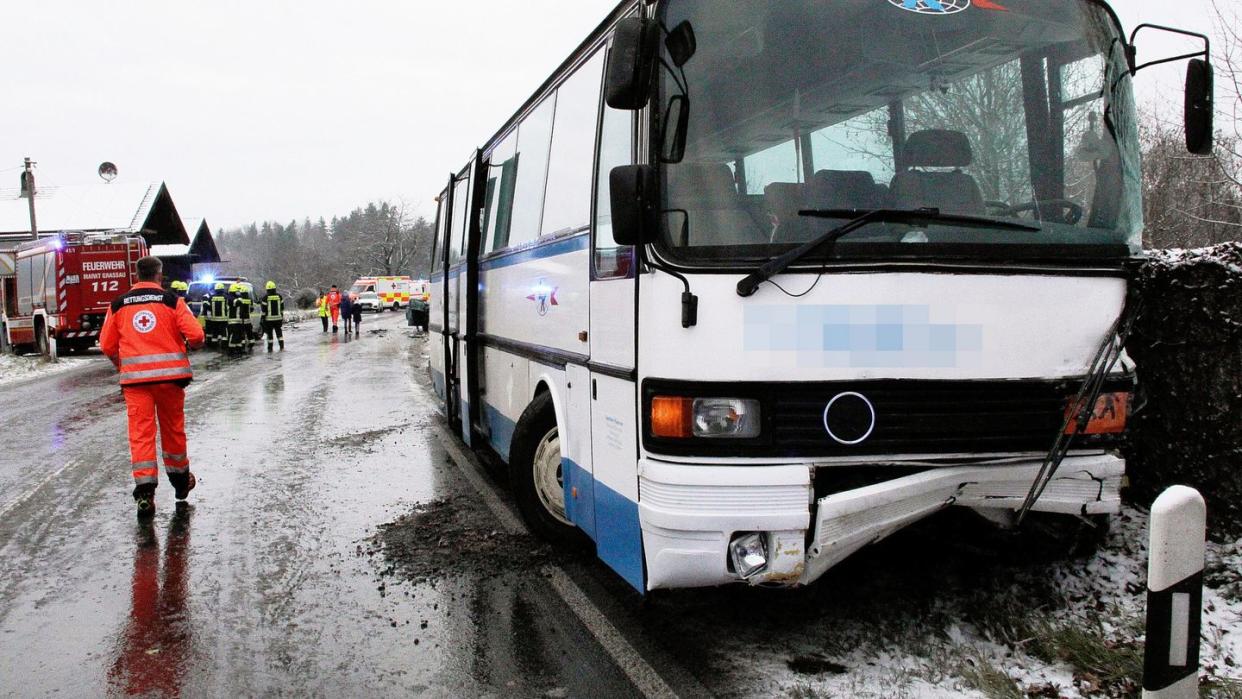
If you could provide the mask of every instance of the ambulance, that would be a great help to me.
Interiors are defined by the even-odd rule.
[[[412,281],[410,276],[379,276],[377,277],[364,277],[357,280],[349,290],[351,294],[357,295],[359,302],[368,310],[379,312],[390,309],[396,311],[409,305],[412,292]]]

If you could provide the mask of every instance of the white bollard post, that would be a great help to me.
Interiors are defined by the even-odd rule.
[[[1154,699],[1191,699],[1199,696],[1198,688],[1203,571],[1205,561],[1206,507],[1202,495],[1192,487],[1176,486],[1164,492],[1155,502],[1151,510],[1145,660],[1144,664],[1143,697]]]

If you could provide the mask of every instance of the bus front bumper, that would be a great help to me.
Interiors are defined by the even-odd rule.
[[[1009,522],[1024,500],[1041,467],[1042,459],[1006,459],[995,462],[942,467],[814,500],[812,474],[816,466],[808,464],[767,466],[686,464],[644,459],[640,464],[640,515],[649,589],[713,586],[741,582],[757,585],[807,585],[858,550],[936,512],[954,506],[971,508],[999,523]],[[1125,461],[1109,454],[1068,456],[1032,511],[1073,515],[1112,514],[1118,512]],[[739,534],[758,533],[765,539],[766,566],[759,572],[743,579],[730,563],[730,545]]]

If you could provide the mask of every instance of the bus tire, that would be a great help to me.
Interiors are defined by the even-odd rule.
[[[8,339],[8,331],[6,325],[0,325],[0,354],[15,354],[14,348],[10,343]]]
[[[534,534],[543,539],[557,543],[575,543],[580,541],[580,533],[565,515],[563,489],[559,491],[559,499],[555,485],[561,482],[560,443],[554,408],[550,394],[542,392],[525,410],[516,427],[511,449],[509,471],[511,490],[521,515]]]

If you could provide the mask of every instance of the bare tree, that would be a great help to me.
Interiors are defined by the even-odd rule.
[[[1215,152],[1206,156],[1193,155],[1186,152],[1180,119],[1167,118],[1161,112],[1151,111],[1144,115],[1142,131],[1144,162],[1144,212],[1147,231],[1145,245],[1155,248],[1204,246],[1242,238],[1242,127],[1238,120],[1242,115],[1242,33],[1238,28],[1242,13],[1213,0],[1216,55],[1212,57],[1218,73],[1217,92],[1217,134]]]

